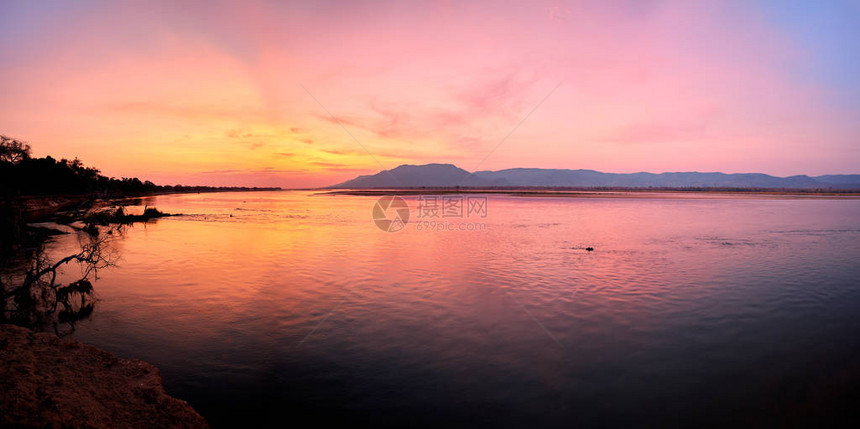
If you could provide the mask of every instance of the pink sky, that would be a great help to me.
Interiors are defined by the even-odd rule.
[[[682,171],[762,172],[774,175],[860,173],[860,109],[845,82],[817,77],[818,47],[773,17],[769,9],[750,2],[697,1],[539,2],[348,2],[317,3],[257,2],[226,3],[194,2],[4,3],[1,52],[6,59],[0,67],[0,133],[31,142],[37,156],[76,157],[112,176],[135,176],[164,184],[269,185],[288,187],[323,186],[380,170],[380,166],[327,114],[302,85],[387,169],[405,163],[452,163],[467,170],[521,167],[584,168],[611,172]],[[516,131],[486,157],[516,127]]]

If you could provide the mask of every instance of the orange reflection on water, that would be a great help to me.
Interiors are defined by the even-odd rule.
[[[480,231],[419,231],[413,221],[396,234],[379,230],[370,219],[374,197],[320,196],[296,191],[158,196],[158,209],[183,215],[129,228],[116,244],[122,255],[119,266],[103,271],[96,287],[100,300],[90,321],[78,328],[77,336],[122,354],[152,361],[177,378],[173,388],[211,413],[230,419],[223,403],[236,400],[232,389],[241,390],[255,405],[275,407],[281,397],[299,404],[316,397],[337,398],[345,409],[364,411],[388,407],[412,411],[421,404],[410,402],[418,388],[432,402],[456,411],[463,402],[482,401],[550,420],[596,422],[594,415],[615,415],[605,408],[611,403],[635,417],[649,401],[686,401],[690,411],[718,406],[694,403],[690,391],[744,402],[763,392],[755,377],[737,378],[738,371],[776,378],[791,375],[766,364],[776,355],[791,360],[835,337],[852,322],[860,297],[856,288],[860,203],[856,200],[809,200],[730,198],[557,198],[489,197],[487,218],[449,220],[487,222]],[[268,391],[283,392],[269,398],[255,394]],[[792,341],[771,341],[790,334]],[[414,211],[418,200],[406,198]]]

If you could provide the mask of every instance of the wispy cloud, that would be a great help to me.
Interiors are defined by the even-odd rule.
[[[328,184],[376,166],[297,84],[306,84],[354,136],[388,167],[399,163],[454,162],[465,168],[476,163],[560,80],[565,84],[487,160],[483,168],[534,167],[581,167],[615,171],[684,169],[760,171],[780,175],[850,171],[859,165],[857,112],[860,108],[859,49],[860,32],[853,9],[808,2],[798,7],[835,25],[813,27],[813,21],[788,16],[769,2],[566,2],[471,2],[454,7],[436,2],[400,4],[371,2],[323,3],[308,8],[294,2],[226,2],[205,8],[168,1],[95,3],[85,0],[60,12],[30,2],[7,8],[0,34],[4,63],[0,71],[0,128],[30,141],[38,153],[81,158],[110,174],[160,177],[174,183],[216,175],[189,172],[237,170],[228,180],[284,180],[299,186]]]

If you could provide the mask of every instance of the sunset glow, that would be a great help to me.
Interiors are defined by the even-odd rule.
[[[637,2],[326,2],[299,5],[286,2],[137,2],[10,2],[0,5],[0,95],[0,132],[29,142],[37,156],[78,157],[110,176],[135,176],[162,184],[248,185],[294,187],[324,186],[401,164],[452,163],[469,171],[518,167],[581,168],[615,172],[711,171],[768,173],[773,175],[860,173],[860,29],[852,19],[860,11],[857,2]]]

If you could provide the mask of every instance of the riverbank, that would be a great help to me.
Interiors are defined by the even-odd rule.
[[[475,194],[532,197],[597,198],[766,198],[780,198],[795,199],[800,198],[855,199],[860,198],[860,191],[856,190],[829,191],[794,189],[765,189],[679,188],[464,188],[460,189],[448,188],[402,188],[398,189],[347,189],[343,190],[321,189],[316,190],[318,195],[377,196],[397,195],[404,196],[467,194]]]
[[[187,402],[169,396],[165,391],[159,369],[144,361],[121,359],[103,350],[74,341],[63,340],[52,334],[36,333],[24,328],[10,325],[0,325],[0,399],[0,426],[31,427],[88,427],[103,428],[126,427],[205,428],[209,425]]]
[[[162,187],[165,189],[141,194],[112,194],[104,195],[90,194],[68,195],[42,195],[20,196],[14,199],[25,214],[27,221],[32,222],[43,220],[60,211],[86,208],[96,203],[107,205],[116,202],[130,199],[154,197],[164,195],[202,193],[239,192],[253,192],[278,191],[282,188],[221,187]]]

